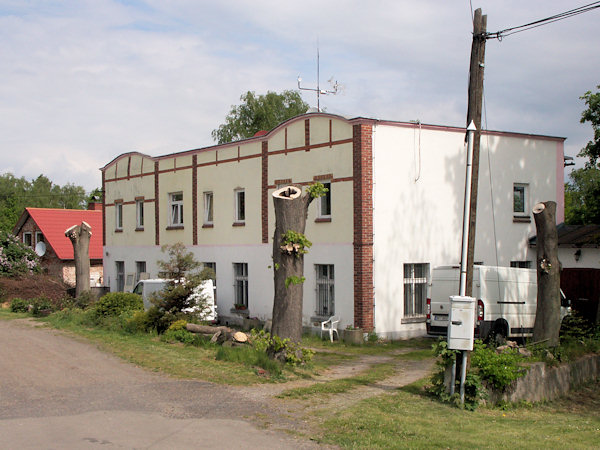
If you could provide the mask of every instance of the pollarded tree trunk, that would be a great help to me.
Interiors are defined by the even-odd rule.
[[[308,207],[313,198],[309,193],[303,195],[300,188],[293,186],[287,186],[273,192],[273,197],[276,221],[273,241],[274,297],[272,320],[272,334],[296,342],[301,341],[302,331],[303,274],[303,247],[292,242],[284,245],[284,236],[290,231],[304,235]]]
[[[537,254],[537,281],[538,285],[536,315],[533,334],[534,342],[547,341],[549,346],[557,346],[559,342],[560,318],[560,272],[558,256],[558,236],[556,226],[556,203],[551,201],[536,204],[533,209],[537,236],[536,248]]]
[[[79,297],[83,292],[90,291],[90,269],[89,246],[91,235],[91,226],[84,221],[82,221],[81,225],[75,225],[66,230],[65,234],[71,241],[73,246],[76,277],[76,297]]]

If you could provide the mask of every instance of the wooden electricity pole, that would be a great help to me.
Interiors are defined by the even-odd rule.
[[[467,262],[467,278],[466,295],[472,297],[474,256],[476,227],[476,218],[478,187],[479,161],[481,128],[483,89],[487,16],[482,14],[480,7],[474,12],[473,27],[473,35],[470,64],[468,99],[467,126],[473,121],[476,128],[473,144],[473,153],[470,208],[470,219],[468,237]]]

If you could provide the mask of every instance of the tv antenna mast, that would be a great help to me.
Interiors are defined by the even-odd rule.
[[[340,87],[336,79],[335,83],[332,76],[328,81],[332,86],[332,90],[326,90],[320,88],[320,63],[319,48],[317,45],[317,88],[310,88],[302,87],[301,84],[302,79],[299,74],[297,79],[298,85],[298,89],[303,90],[313,91],[317,93],[317,110],[321,113],[320,102],[320,96],[322,95],[337,94],[338,90]]]

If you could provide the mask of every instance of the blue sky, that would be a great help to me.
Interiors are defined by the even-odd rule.
[[[469,0],[440,1],[306,1],[302,3],[267,0],[210,2],[194,0],[149,1],[72,0],[58,1],[0,1],[0,149],[2,160],[0,171],[31,179],[42,173],[58,184],[76,183],[90,190],[101,185],[99,168],[121,153],[135,150],[155,156],[214,144],[210,134],[223,120],[232,105],[249,89],[259,94],[297,88],[296,77],[301,74],[304,86],[316,87],[316,48],[319,41],[322,87],[332,75],[344,88],[337,96],[321,97],[321,106],[336,114],[459,126],[465,125],[471,33],[471,8]],[[568,137],[565,152],[574,157],[592,136],[591,125],[578,123],[584,104],[578,97],[600,84],[599,34],[600,9],[569,19],[487,43],[485,77],[486,120],[489,129]],[[552,15],[586,3],[566,0],[494,1],[472,1],[473,8],[480,7],[488,17],[488,31],[496,31]],[[305,90],[304,99],[316,107],[316,97]]]

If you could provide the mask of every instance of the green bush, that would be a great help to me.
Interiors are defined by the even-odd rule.
[[[175,342],[179,342],[183,343],[187,345],[196,345],[200,344],[201,340],[200,336],[198,336],[184,329],[179,328],[175,329],[169,328],[165,333],[161,335],[161,341],[172,343]]]
[[[276,335],[271,336],[267,331],[253,329],[251,332],[251,341],[254,348],[260,352],[265,353],[270,357],[280,359],[281,361],[291,365],[298,365],[305,364],[311,361],[314,354],[313,350],[303,347],[296,343],[292,342],[288,339],[282,339]]]
[[[16,298],[11,301],[10,306],[10,310],[13,312],[28,312],[30,302],[27,300],[20,298]]]
[[[32,309],[31,310],[32,315],[37,317],[45,315],[49,312],[54,312],[56,309],[54,304],[51,299],[44,296],[40,296],[42,297],[35,298],[31,300]]]
[[[104,317],[116,317],[126,311],[130,311],[143,310],[143,301],[141,296],[137,294],[121,292],[111,292],[101,297],[94,306],[95,315],[99,318]]]
[[[473,352],[471,354],[471,365],[478,370],[481,379],[500,391],[504,391],[512,382],[521,377],[528,371],[521,365],[524,361],[524,357],[518,353],[517,349],[509,348],[499,353],[494,348],[490,348],[478,339],[475,343]]]

